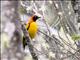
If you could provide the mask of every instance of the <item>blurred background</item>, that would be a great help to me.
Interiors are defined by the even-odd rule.
[[[70,1],[64,0],[53,0],[48,1],[48,0],[39,1],[29,0],[31,1],[23,0],[25,1],[20,0],[18,1],[0,1],[1,7],[1,17],[0,21],[1,26],[0,39],[1,37],[0,43],[1,47],[0,45],[1,55],[0,55],[1,60],[80,60],[80,1],[76,0],[68,0]],[[23,30],[21,29],[21,25],[27,22],[30,16],[35,15],[33,14],[40,16],[41,18],[37,20],[38,28],[38,32],[36,36],[31,42],[34,51],[33,51],[38,59],[34,59],[29,48],[31,47],[27,46],[26,45],[26,49],[24,51],[22,44]]]

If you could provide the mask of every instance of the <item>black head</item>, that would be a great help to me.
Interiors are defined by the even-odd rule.
[[[40,18],[41,17],[39,17],[35,15],[34,14],[33,20],[35,21]]]

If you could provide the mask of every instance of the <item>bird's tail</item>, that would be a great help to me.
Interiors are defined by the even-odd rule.
[[[25,47],[27,44],[27,42],[24,36],[23,37],[23,43],[22,41],[23,45],[24,50],[25,48]]]

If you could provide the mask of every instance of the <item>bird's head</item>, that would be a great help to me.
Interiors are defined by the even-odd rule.
[[[33,17],[33,21],[35,21],[40,18],[39,16],[35,15]]]

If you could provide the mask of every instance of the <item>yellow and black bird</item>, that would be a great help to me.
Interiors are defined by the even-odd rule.
[[[32,40],[35,36],[36,36],[38,28],[36,21],[36,20],[40,18],[41,17],[39,17],[35,15],[34,15],[29,18],[31,19],[29,19],[27,24],[25,25],[27,30],[28,30],[29,35]],[[27,44],[25,37],[23,37],[23,47],[25,50],[25,47]]]

